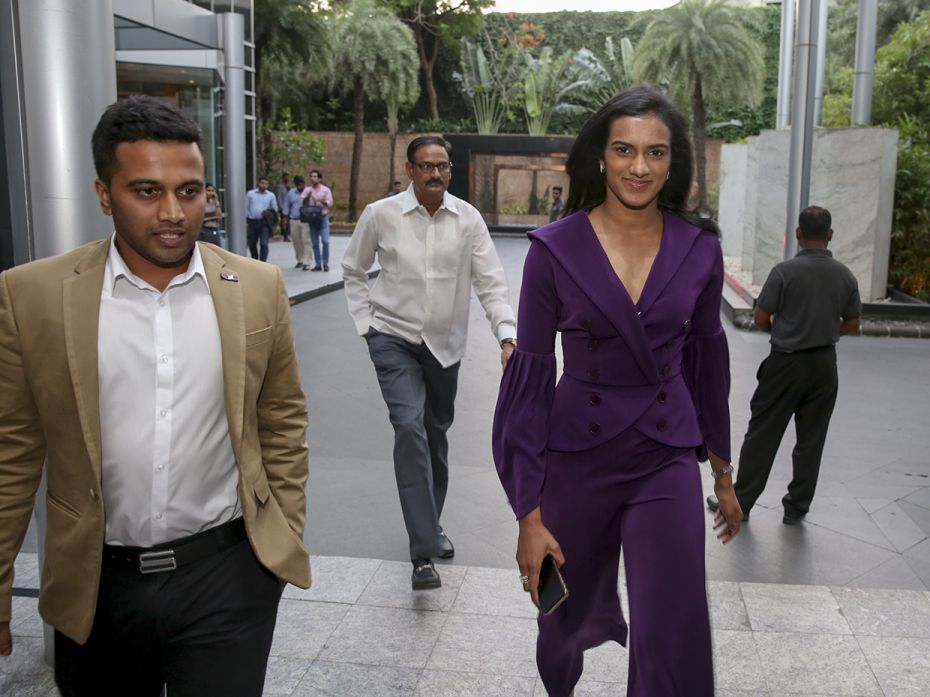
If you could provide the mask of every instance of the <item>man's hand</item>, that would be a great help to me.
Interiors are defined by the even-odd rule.
[[[9,622],[0,622],[0,656],[9,656],[12,652],[12,639]]]
[[[507,364],[515,348],[515,344],[511,342],[506,342],[501,344],[501,359],[502,371],[506,369]]]

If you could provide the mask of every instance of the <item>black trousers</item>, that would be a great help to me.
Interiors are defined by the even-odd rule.
[[[793,475],[786,494],[782,500],[786,516],[798,517],[808,512],[815,492],[827,432],[837,396],[838,384],[835,348],[831,346],[787,354],[773,350],[760,366],[757,374],[758,384],[750,403],[751,419],[741,448],[735,490],[743,512],[748,513],[764,490],[778,449],[790,419],[795,417],[796,443],[792,453]]]
[[[166,684],[169,697],[261,697],[281,591],[278,579],[258,563],[247,540],[171,572],[142,575],[135,566],[109,561],[104,563],[95,619],[88,643],[80,645],[56,631],[55,640],[55,678],[63,697],[159,697]]]
[[[268,246],[272,231],[272,227],[261,218],[255,219],[250,219],[247,219],[247,244],[251,257],[262,261],[266,261],[268,256]]]

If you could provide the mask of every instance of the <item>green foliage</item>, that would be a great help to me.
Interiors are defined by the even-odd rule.
[[[646,32],[637,44],[635,74],[639,80],[659,86],[666,86],[682,105],[691,102],[698,190],[696,206],[703,210],[707,202],[705,174],[706,168],[705,140],[706,130],[706,115],[705,94],[736,104],[756,104],[761,100],[763,83],[764,58],[747,27],[751,15],[730,4],[729,0],[682,0],[678,4],[657,14],[648,21]]]
[[[263,127],[260,134],[261,147],[259,156],[260,172],[266,174],[287,171],[297,174],[301,173],[306,175],[313,166],[323,164],[326,159],[326,146],[323,140],[307,131],[296,129],[291,119],[289,110],[286,108],[281,111],[277,130]]]
[[[619,92],[633,85],[634,81],[633,69],[634,53],[633,43],[624,35],[616,45],[612,36],[605,39],[603,54],[599,54],[586,47],[577,51],[572,58],[570,72],[585,82],[584,99],[594,111]]]
[[[585,79],[576,79],[569,70],[572,64],[571,52],[567,51],[557,56],[553,55],[551,47],[545,47],[540,52],[538,59],[526,54],[527,68],[524,74],[524,109],[528,134],[534,136],[546,136],[553,113],[557,110],[580,112],[586,111],[583,106],[566,101],[574,96],[580,96],[589,86]]]
[[[507,109],[505,101],[506,95],[500,94],[498,76],[493,72],[481,45],[466,39],[462,42],[461,64],[462,70],[460,77],[463,91],[471,103],[477,128],[479,134],[495,134],[499,132],[501,122]]]
[[[892,284],[905,292],[930,302],[930,131],[926,122],[909,115],[899,120],[901,142],[899,146],[895,192],[895,203],[892,238],[892,247],[889,271]]]

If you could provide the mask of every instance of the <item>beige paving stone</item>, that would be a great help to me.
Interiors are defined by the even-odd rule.
[[[425,667],[441,630],[446,621],[446,616],[442,613],[368,606],[354,606],[348,612],[319,655],[320,661],[351,663],[408,668],[421,668]]]
[[[769,632],[755,632],[754,637],[762,667],[764,685],[776,694],[818,695],[823,694],[847,697],[883,697],[882,692],[855,637],[832,634],[820,634]]]
[[[621,697],[626,695],[626,683],[606,682],[592,681],[583,677],[576,686],[574,693],[574,697]],[[547,693],[543,685],[541,680],[538,680],[534,694],[534,697],[547,697]]]
[[[18,588],[26,588],[35,589],[39,588],[40,574],[37,554],[23,552],[19,554],[14,562],[14,586]]]
[[[716,688],[749,691],[760,691],[766,688],[761,662],[753,635],[750,631],[724,630],[714,630],[713,635],[713,649],[715,682]]]
[[[538,612],[520,584],[517,571],[476,567],[469,567],[466,573],[452,608],[453,612],[511,617],[536,618]]]
[[[797,632],[848,635],[853,633],[839,609],[837,601],[825,586],[809,586],[744,583],[740,585],[751,627],[755,631]]]
[[[414,694],[420,673],[418,669],[316,661],[309,668],[290,697],[409,697]]]
[[[270,655],[303,659],[308,663],[315,659],[329,637],[338,626],[352,606],[340,604],[289,600],[282,600],[279,606],[275,630]]]
[[[12,620],[10,626],[13,636],[42,638],[44,634],[44,624],[38,612],[38,598],[13,596],[12,601]]]
[[[451,613],[440,634],[427,664],[428,669],[530,677],[537,676],[535,660],[536,622],[530,619]]]
[[[311,556],[312,586],[308,591],[291,585],[287,586],[283,595],[284,599],[305,600],[355,604],[381,564],[381,560],[340,557]]]
[[[15,637],[12,656],[0,658],[0,695],[12,697],[49,697],[57,694],[54,684],[53,669],[43,661],[43,639],[31,637]]]
[[[858,636],[916,637],[930,638],[930,598],[926,592],[899,590],[865,590],[845,588],[833,588],[832,592],[853,632]]]
[[[739,583],[718,581],[708,582],[707,593],[712,625],[714,630],[750,630],[750,624]]]
[[[859,643],[886,697],[927,697],[930,693],[930,638],[859,637]]]
[[[532,697],[536,678],[529,677],[494,675],[434,670],[425,670],[417,685],[415,697]]]
[[[452,607],[466,572],[466,567],[446,565],[437,567],[443,585],[439,588],[426,591],[411,591],[411,581],[412,565],[408,563],[389,561],[385,561],[380,566],[358,600],[358,604],[385,607],[401,608],[428,611],[449,611]]]
[[[628,677],[628,663],[629,653],[628,649],[613,641],[609,641],[599,646],[585,651],[584,658],[584,668],[581,680],[587,682],[620,684],[625,688]]]

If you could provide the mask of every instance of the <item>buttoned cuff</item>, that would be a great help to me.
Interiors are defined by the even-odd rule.
[[[517,336],[515,323],[507,322],[503,322],[497,326],[497,338],[499,343],[506,339],[512,339],[515,341]]]
[[[355,321],[356,330],[359,336],[365,336],[368,332],[371,325],[371,316],[366,316]]]

